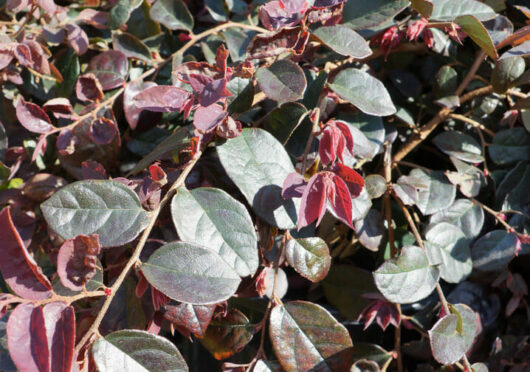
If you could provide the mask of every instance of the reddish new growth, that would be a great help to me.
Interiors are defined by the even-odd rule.
[[[338,121],[330,120],[323,131],[319,146],[319,155],[322,162],[325,166],[323,170],[312,176],[307,183],[302,175],[295,173],[288,174],[283,186],[282,195],[285,199],[302,197],[298,225],[298,229],[308,225],[317,220],[318,227],[327,209],[340,220],[352,228],[352,199],[358,197],[364,186],[364,180],[357,172],[344,164],[343,156],[345,152],[353,157],[353,139],[347,124]]]
[[[399,30],[398,26],[392,26],[383,32],[375,36],[371,40],[371,44],[375,45],[379,45],[384,53],[386,59],[392,49],[399,45],[404,35],[404,32]]]
[[[420,35],[421,35],[426,45],[430,48],[432,48],[434,44],[434,40],[432,31],[426,27],[428,23],[428,20],[422,17],[421,19],[409,25],[406,32],[406,36],[409,41],[416,41]]]
[[[382,296],[378,294],[371,296],[367,295],[364,297],[372,297],[375,299],[370,304],[366,306],[357,319],[359,321],[364,318],[365,322],[364,329],[366,330],[375,320],[384,332],[390,323],[396,327],[399,327],[401,320],[401,315],[396,306],[397,305],[388,301]]]

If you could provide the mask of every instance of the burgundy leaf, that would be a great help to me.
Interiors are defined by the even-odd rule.
[[[188,81],[195,93],[200,94],[203,90],[207,84],[211,83],[213,80],[213,78],[209,76],[200,74],[190,73],[188,76]]]
[[[87,52],[89,43],[87,34],[76,23],[70,23],[65,26],[67,43],[78,55],[82,55]]]
[[[162,184],[166,184],[167,182],[167,176],[166,174],[160,166],[156,164],[152,164],[149,168],[149,172],[151,177],[154,181]]]
[[[291,14],[284,10],[280,5],[280,1],[271,1],[261,6],[258,10],[258,15],[261,22],[265,28],[272,31],[280,28],[286,26],[290,27],[295,25],[300,22],[300,14],[295,13]]]
[[[232,96],[232,93],[227,90],[226,87],[227,82],[225,77],[221,79],[217,79],[212,81],[205,86],[203,90],[199,93],[198,98],[200,105],[204,106],[208,106],[213,104],[223,98],[227,97]]]
[[[29,57],[30,65],[26,65],[24,66],[29,67],[45,75],[49,75],[51,71],[47,57],[44,51],[39,43],[33,40],[25,40],[22,44],[28,46],[30,55]],[[27,58],[27,55],[24,56]]]
[[[302,197],[304,191],[307,185],[307,182],[303,176],[296,172],[293,172],[288,174],[283,184],[282,195],[283,199],[298,198]]]
[[[333,163],[337,158],[343,163],[343,154],[345,150],[353,157],[353,138],[351,132],[346,124],[338,121],[329,121],[327,124],[321,139],[319,147],[319,153],[322,163],[325,164]]]
[[[2,243],[2,256],[0,260],[0,270],[5,281],[16,294],[24,298],[35,300],[45,299],[51,296],[52,286],[24,245],[19,234],[14,225],[11,216],[10,207],[5,207],[0,213],[0,240]]]
[[[99,81],[104,91],[116,88],[123,85],[128,72],[129,63],[126,56],[122,52],[114,50],[110,50],[99,54],[92,58],[88,66],[87,72],[93,73]]]
[[[101,250],[97,234],[88,236],[80,235],[64,242],[59,251],[57,258],[57,271],[62,284],[66,287],[74,291],[78,291],[82,289],[84,285],[93,277],[96,271],[97,256]]]
[[[331,26],[339,24],[342,22],[343,0],[341,0],[342,2],[337,1],[339,4],[328,7],[318,7],[314,6],[306,12],[306,22],[309,24],[320,22],[326,26]]]
[[[11,358],[20,372],[49,372],[49,351],[43,312],[41,307],[34,307],[32,303],[25,303],[17,306],[10,315],[6,326],[8,346]]]
[[[162,114],[149,112],[137,106],[133,100],[134,97],[143,90],[157,85],[154,82],[149,81],[145,82],[131,82],[126,85],[123,95],[123,102],[124,114],[131,129],[135,130],[140,123],[141,128],[146,126],[141,124],[145,121],[150,126],[155,125],[159,120],[159,116]]]
[[[82,163],[82,168],[81,170],[83,179],[107,179],[108,177],[105,168],[99,163],[95,161],[89,160]]]
[[[365,322],[364,331],[368,328],[375,319],[377,323],[381,328],[384,331],[391,322],[395,327],[399,327],[401,321],[401,317],[400,313],[396,307],[396,305],[389,302],[383,299],[377,299],[370,303],[362,312],[359,316],[357,322],[364,318]]]
[[[15,47],[14,54],[18,61],[22,66],[24,66],[32,68],[34,63],[33,62],[31,55],[31,51],[28,45],[24,44],[19,44]]]
[[[329,169],[332,171],[345,181],[350,193],[352,198],[355,198],[359,196],[364,186],[364,180],[360,174],[354,170],[340,163],[337,163]]]
[[[313,7],[318,8],[322,8],[333,7],[335,6],[346,2],[346,0],[315,0],[313,6]]]
[[[109,18],[109,14],[105,12],[95,10],[90,8],[86,8],[79,13],[76,19],[81,22],[89,24],[94,27],[99,29],[103,29],[107,28]]]
[[[115,121],[102,117],[93,120],[90,126],[90,136],[93,142],[100,145],[110,144],[116,136],[119,136],[119,132]]]
[[[53,302],[44,306],[43,311],[46,331],[47,343],[49,346],[49,358],[50,372],[70,372],[74,358],[75,338],[75,316],[74,309],[62,302]]]
[[[308,7],[308,3],[307,0],[280,0],[280,5],[284,10],[290,14],[297,13],[299,13],[304,14]]]
[[[167,312],[164,314],[164,318],[171,322],[174,327],[185,336],[188,337],[192,334],[199,337],[203,336],[211,320],[217,305],[195,305],[184,303],[175,306],[171,305],[166,306]]]
[[[225,44],[221,44],[218,48],[216,52],[216,56],[215,60],[216,62],[216,66],[219,71],[221,75],[221,78],[225,78],[228,80],[230,79],[229,72],[230,70],[227,65],[227,61],[229,56],[229,52],[224,45]]]
[[[324,216],[326,209],[326,198],[328,185],[326,183],[324,172],[313,175],[309,181],[302,195],[298,225],[298,230],[310,224],[317,219],[317,226]]]
[[[59,153],[64,156],[73,154],[75,151],[75,145],[79,142],[78,137],[73,134],[72,130],[67,128],[62,130],[56,140],[56,146]]]
[[[352,216],[352,201],[349,190],[345,183],[341,178],[337,176],[330,172],[331,176],[331,180],[333,184],[331,187],[327,187],[327,196],[331,210],[332,210],[339,220],[343,221],[347,225],[353,229]]]
[[[261,59],[276,56],[289,51],[295,55],[300,55],[304,50],[309,38],[309,33],[303,30],[299,27],[282,27],[279,31],[272,33],[257,35],[251,41],[247,49],[248,57],[250,59]]]
[[[173,86],[154,86],[143,90],[133,98],[133,104],[142,109],[158,112],[174,112],[181,111],[191,96],[189,92],[181,88]]]
[[[194,126],[196,130],[200,133],[208,133],[216,129],[217,125],[219,125],[225,118],[229,114],[221,106],[216,104],[211,105],[206,107],[201,106],[195,111],[194,118]]]
[[[242,132],[242,125],[240,121],[235,120],[230,116],[228,116],[217,126],[216,133],[220,137],[228,139],[238,137]]]
[[[40,136],[32,155],[31,161],[33,162],[40,156],[44,155],[47,145],[47,134],[45,133]]]
[[[52,112],[56,118],[71,118],[73,113],[74,113],[73,109],[69,100],[65,98],[53,98],[45,103],[42,108],[46,111]]]
[[[80,76],[79,77],[76,84],[76,97],[82,101],[90,101],[88,102],[96,101],[100,101],[104,99],[103,89],[100,83],[94,74],[88,73]]]
[[[195,62],[193,61],[184,63],[174,68],[173,73],[173,81],[174,85],[179,85],[180,82],[188,84],[190,83],[189,78],[191,74],[207,76],[213,79],[216,78],[221,78],[223,77],[220,72],[217,68],[205,62]]]
[[[321,162],[326,165],[332,163],[336,159],[337,155],[337,149],[340,137],[337,136],[335,130],[326,128],[320,140],[319,145],[319,154]]]
[[[54,128],[50,119],[43,109],[34,103],[26,102],[21,96],[16,107],[16,114],[17,118],[24,127],[28,130],[35,133],[45,133],[50,131]]]
[[[33,200],[38,202],[42,202],[50,197],[59,189],[67,185],[67,181],[63,178],[51,174],[43,173],[38,173],[33,176],[27,180],[24,184],[23,191],[24,195]]]

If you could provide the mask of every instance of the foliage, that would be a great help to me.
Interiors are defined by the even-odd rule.
[[[521,371],[529,366],[530,149],[530,8],[521,0],[0,0],[0,251],[1,371],[45,372],[92,371],[449,371]]]

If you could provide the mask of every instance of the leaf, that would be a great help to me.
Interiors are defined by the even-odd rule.
[[[357,221],[364,218],[368,213],[371,207],[372,207],[372,203],[369,195],[365,188],[363,187],[358,197],[352,199],[352,217],[353,221]]]
[[[223,31],[222,34],[226,42],[231,58],[233,62],[240,61],[244,61],[246,58],[246,52],[249,45],[254,36],[257,34],[255,31],[235,28],[230,28]]]
[[[194,304],[213,304],[226,300],[235,293],[241,280],[239,276],[225,260],[216,252],[196,244],[181,242],[173,242],[165,245],[154,252],[147,261],[141,265],[142,272],[150,284],[170,298],[182,302]]]
[[[490,81],[495,93],[503,93],[507,90],[515,85],[517,79],[524,73],[526,65],[523,57],[513,57],[511,58],[500,59],[493,70],[491,76]]]
[[[326,278],[322,281],[322,285],[327,301],[339,310],[341,314],[349,319],[357,319],[362,310],[369,304],[370,300],[364,297],[363,295],[377,291],[374,281],[373,275],[369,272],[352,265],[338,265],[334,264],[331,268]]]
[[[450,283],[458,283],[465,279],[471,272],[473,267],[469,245],[470,241],[460,229],[454,225],[446,222],[441,222],[429,226],[425,233],[425,244],[426,252],[431,263],[439,268],[441,277],[446,281]]]
[[[360,0],[350,0],[345,3],[342,17],[344,24],[355,29],[362,29],[371,28],[380,25],[389,20],[390,20],[409,5],[409,1],[403,0],[395,0],[391,1],[383,0],[374,0],[370,1]]]
[[[228,10],[226,6],[225,7],[225,2],[224,0],[218,1],[220,0],[205,0],[205,6],[208,12],[213,19],[217,22],[223,22],[228,20]]]
[[[353,364],[350,369],[350,372],[380,372],[380,369],[377,363],[375,362],[364,359],[360,359]]]
[[[70,23],[65,26],[67,44],[79,55],[82,55],[86,53],[88,49],[89,43],[88,37],[84,30],[81,27],[74,23]]]
[[[489,154],[494,163],[501,165],[510,164],[519,161],[530,161],[530,135],[521,127],[517,127],[511,129],[501,130],[497,132],[493,138],[492,142],[488,149]]]
[[[150,10],[150,15],[153,20],[162,24],[171,30],[192,30],[194,25],[194,21],[192,16],[185,4],[185,3],[180,0],[157,0],[152,6]]]
[[[377,79],[365,72],[354,68],[348,68],[339,72],[329,87],[342,98],[348,101],[363,112],[367,114],[378,116],[385,116],[394,114],[396,110],[388,92],[382,83]]]
[[[87,102],[99,101],[103,100],[104,96],[103,89],[101,85],[94,74],[90,73],[79,76],[77,80],[76,87],[76,95],[79,100]]]
[[[455,20],[457,17],[465,15],[472,15],[481,21],[484,21],[495,17],[496,15],[495,11],[487,5],[477,0],[436,0],[434,3],[434,8],[430,18],[431,20],[446,21],[450,22]]]
[[[318,282],[324,279],[328,273],[331,263],[331,257],[329,253],[329,249],[325,241],[318,237],[313,237],[309,238],[292,239],[287,242],[285,249],[285,256],[289,265],[293,267],[299,274],[313,282]]]
[[[423,215],[429,215],[439,211],[448,207],[452,204],[455,198],[456,190],[455,186],[448,182],[444,174],[440,171],[436,171],[427,173],[420,169],[415,169],[410,172],[409,176],[403,177],[403,183],[408,184],[416,188],[418,193],[418,198],[417,205]]]
[[[468,197],[474,197],[478,195],[482,187],[486,186],[487,182],[483,172],[478,168],[452,157],[450,159],[457,169],[457,172],[452,172],[446,171],[446,176],[452,184],[459,186],[461,192]]]
[[[260,59],[277,56],[287,52],[289,52],[295,55],[300,55],[304,50],[309,38],[309,32],[305,31],[302,31],[300,27],[282,27],[279,31],[263,34],[258,34],[252,39],[247,48],[247,58],[252,59]]]
[[[278,107],[275,108],[264,117],[264,129],[271,133],[274,137],[284,145],[286,144],[293,133],[307,116],[307,109],[301,104],[297,102],[287,102]]]
[[[375,284],[384,297],[390,301],[396,303],[414,303],[426,297],[432,292],[435,287],[440,275],[439,270],[429,264],[427,256],[423,250],[416,246],[404,246],[398,258],[393,258],[384,262],[374,273]]]
[[[131,189],[119,182],[107,180],[87,180],[72,183],[58,191],[49,199],[40,206],[49,227],[64,239],[72,239],[79,235],[85,235],[98,234],[101,247],[110,247],[123,245],[135,239],[142,230],[147,226],[149,218],[147,212],[142,209],[138,196]]]
[[[360,243],[366,248],[372,251],[377,252],[382,241],[384,236],[384,225],[383,218],[381,214],[378,210],[372,208],[364,218],[355,222],[354,226]]]
[[[49,351],[43,312],[42,308],[38,306],[36,307],[31,303],[19,304],[11,313],[7,325],[7,337],[10,356],[20,372],[49,372]]]
[[[504,230],[494,230],[489,232],[476,241],[475,242],[472,247],[473,268],[480,271],[487,272],[497,272],[505,270],[509,262],[515,257],[517,248],[517,239],[516,234],[508,233]]]
[[[312,35],[317,37],[321,42],[337,53],[346,56],[351,56],[357,59],[362,59],[371,55],[372,51],[363,37],[348,27],[340,25],[328,26],[321,27],[315,30]]]
[[[257,270],[259,263],[257,244],[257,238],[252,220],[245,206],[224,191],[213,188],[197,188],[190,191],[180,187],[171,204],[171,215],[180,238],[184,241],[208,247],[216,252],[242,277],[253,275]]]
[[[290,229],[296,227],[299,205],[299,199],[284,200],[281,195],[282,186],[289,173],[293,173],[295,170],[288,155],[282,145],[269,133],[261,129],[245,128],[240,136],[227,141],[222,145],[216,147],[221,163],[231,180],[236,184],[256,213],[268,223],[281,229]]]
[[[54,129],[50,119],[46,113],[38,105],[25,101],[21,96],[16,107],[16,115],[19,122],[28,130],[35,133],[46,133]]]
[[[157,85],[156,83],[148,81],[146,82],[129,82],[126,86],[123,93],[123,108],[126,119],[129,125],[133,130],[137,128],[142,129],[149,126],[153,123],[157,123],[160,119],[160,114],[147,111],[142,108],[137,106],[133,99],[139,93],[143,90]]]
[[[449,207],[430,216],[430,224],[441,222],[448,222],[460,228],[467,238],[473,238],[479,234],[484,223],[484,213],[481,207],[472,203],[469,199],[458,199]]]
[[[57,258],[57,271],[61,281],[64,286],[74,291],[80,291],[83,287],[96,273],[97,257],[100,251],[100,247],[97,235],[86,236],[80,235],[73,239],[70,239],[63,243],[59,251]]]
[[[49,298],[52,293],[52,287],[49,281],[26,248],[13,222],[11,215],[11,207],[4,207],[0,213],[0,240],[2,243],[2,257],[0,260],[0,268],[3,279],[16,294],[24,298],[32,300],[39,300]]]
[[[53,302],[45,305],[43,309],[43,313],[49,350],[50,358],[50,371],[65,372],[70,372],[74,361],[76,328],[75,323],[75,313],[73,307],[69,306],[62,302]]]
[[[204,134],[206,133],[210,133],[216,129],[223,121],[228,115],[228,114],[221,105],[216,104],[212,104],[208,106],[199,106],[195,112],[193,121],[195,129],[200,133]]]
[[[349,334],[345,327],[334,319],[329,312],[320,306],[309,302],[301,301],[295,301],[280,305],[276,305],[271,312],[270,317],[269,334],[275,353],[284,369],[288,372],[293,371],[326,370],[344,370],[351,365],[351,356],[350,349],[353,345]]]
[[[473,15],[463,15],[455,18],[454,22],[459,25],[474,42],[491,58],[495,61],[499,58],[497,50],[488,32],[485,27],[477,17]]]
[[[517,46],[505,52],[500,58],[500,60],[507,59],[505,58],[517,57],[517,56],[521,57],[525,57],[529,55],[530,53],[530,40],[528,40]]]
[[[448,155],[456,158],[460,160],[472,163],[479,163],[483,161],[482,151],[480,145],[473,137],[458,131],[446,131],[436,136],[433,140],[434,144],[443,152]]]
[[[104,91],[120,87],[124,84],[128,73],[129,65],[127,58],[122,52],[115,50],[108,50],[108,51],[98,54],[90,60],[88,67],[86,72],[90,72],[94,74],[101,84]]]
[[[134,105],[138,108],[151,111],[160,112],[177,112],[182,110],[184,105],[191,97],[191,93],[181,88],[173,86],[150,86],[134,96],[132,100]]]
[[[247,344],[251,341],[254,333],[254,327],[243,313],[236,309],[230,309],[225,317],[218,315],[212,320],[204,335],[198,338],[204,347],[218,360],[225,359],[243,350]]]
[[[312,223],[316,220],[316,225],[319,225],[326,211],[328,190],[333,187],[330,183],[329,178],[325,173],[316,173],[309,181],[303,192],[300,204],[300,212],[298,224],[298,230]]]
[[[382,146],[385,141],[385,129],[381,117],[369,115],[363,113],[359,113],[354,115],[339,115],[339,119],[345,121],[350,127],[355,145],[354,150],[354,154],[356,158],[372,160],[381,150]]]
[[[270,98],[276,101],[280,104],[287,102],[296,101],[302,98],[307,85],[306,79],[302,69],[296,64],[288,60],[284,59],[278,61],[267,67],[262,67],[256,71],[256,79],[261,90]]]
[[[365,183],[365,187],[371,199],[375,199],[381,197],[385,193],[387,188],[386,181],[384,177],[378,174],[371,174],[364,178]]]
[[[424,17],[427,18],[431,17],[434,8],[433,1],[429,0],[411,0],[411,7],[419,13]]]
[[[98,339],[92,346],[92,354],[96,365],[99,371],[103,372],[120,371],[150,372],[161,371],[173,372],[188,371],[188,368],[180,353],[173,343],[164,338],[144,331],[136,330],[121,330],[110,334],[103,338]]]
[[[142,4],[142,0],[120,0],[111,8],[109,16],[109,26],[111,29],[115,29],[119,28],[127,22],[130,17],[131,13]]]
[[[180,332],[187,336],[191,333],[198,337],[203,336],[211,320],[217,305],[195,305],[184,303],[182,303],[176,306],[170,305],[166,306],[167,310],[164,314],[164,318],[171,322]]]
[[[438,321],[428,332],[432,351],[434,358],[439,362],[443,364],[453,364],[462,358],[472,345],[476,332],[477,315],[467,305],[461,304],[453,305],[452,313],[445,316]],[[459,322],[461,325],[459,328]]]
[[[356,342],[353,351],[353,360],[356,361],[361,359],[365,359],[376,362],[381,368],[385,365],[388,360],[392,358],[392,353],[386,350],[380,346],[376,344],[369,343],[363,342]]]
[[[112,38],[113,49],[116,50],[121,51],[126,57],[138,59],[150,63],[151,61],[151,54],[148,47],[140,40],[135,36],[131,34],[125,32],[123,33],[113,33]]]

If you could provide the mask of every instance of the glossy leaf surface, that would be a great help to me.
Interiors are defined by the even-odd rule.
[[[331,263],[331,257],[329,253],[329,249],[327,245],[321,238],[314,237],[312,238],[292,239],[287,242],[285,249],[285,255],[288,263],[301,275],[314,282],[318,282],[325,278],[329,270]]]

